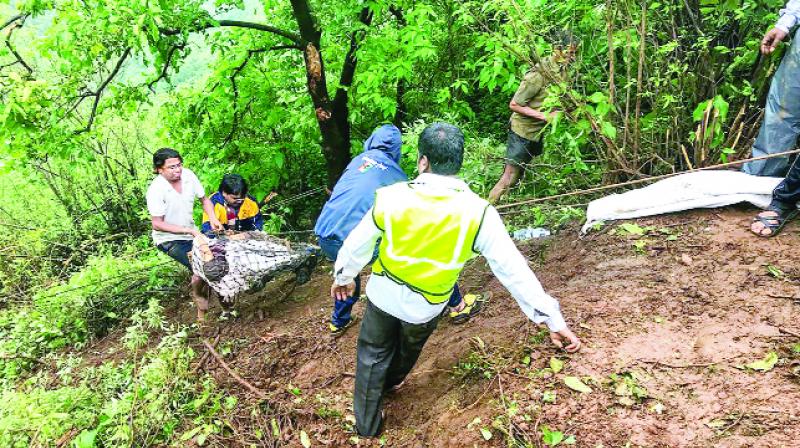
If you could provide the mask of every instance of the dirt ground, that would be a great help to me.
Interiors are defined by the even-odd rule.
[[[460,283],[466,292],[493,293],[488,305],[472,321],[458,327],[444,318],[402,389],[386,399],[387,421],[383,440],[357,440],[352,431],[352,397],[357,327],[337,340],[328,335],[330,265],[320,266],[309,284],[292,289],[290,279],[238,303],[242,316],[234,321],[216,323],[208,340],[218,335],[217,347],[227,364],[269,397],[259,400],[209,356],[201,367],[241,402],[227,417],[231,430],[210,442],[224,446],[301,446],[301,430],[313,446],[468,447],[543,446],[544,427],[573,437],[577,447],[800,447],[800,252],[800,225],[794,223],[774,239],[760,239],[746,232],[754,210],[745,208],[727,208],[631,221],[644,235],[625,233],[616,222],[580,239],[576,229],[563,230],[557,237],[520,246],[547,291],[560,300],[566,320],[586,344],[581,352],[571,356],[553,347],[542,330],[528,321],[480,258],[467,269]],[[772,353],[778,354],[778,361],[765,372],[744,367]],[[564,377],[577,377],[592,390],[586,394],[566,387]],[[354,312],[360,316],[364,303],[359,303]],[[281,431],[272,432],[272,419]]]

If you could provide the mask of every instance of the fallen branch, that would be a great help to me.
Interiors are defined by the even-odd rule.
[[[266,399],[267,397],[266,393],[260,389],[257,388],[249,382],[240,376],[228,366],[221,356],[207,339],[203,339],[203,343],[207,349],[218,362],[225,371],[238,382],[257,396],[262,399]]]
[[[786,334],[790,336],[800,338],[800,334],[786,329],[784,328],[779,327],[779,332]]]
[[[680,369],[685,368],[702,368],[707,367],[718,364],[733,358],[725,358],[725,359],[717,361],[705,363],[685,364],[673,364],[657,360],[636,359],[639,362],[663,366],[664,367]]]
[[[484,391],[473,403],[455,413],[459,415],[475,407],[484,397],[488,393],[492,385],[496,379],[500,377],[495,375],[487,385]]]
[[[797,303],[800,302],[800,297],[798,297],[794,295],[785,295],[773,294],[769,293],[771,294],[767,294],[768,297],[775,298],[789,299]]]
[[[193,374],[200,370],[206,361],[210,353],[211,352],[206,352],[201,358],[198,363],[192,370]],[[212,347],[216,347],[220,339],[221,334],[218,334],[214,340],[212,344]]]

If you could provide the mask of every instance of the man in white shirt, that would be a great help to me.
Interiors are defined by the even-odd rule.
[[[424,130],[419,139],[418,170],[421,174],[413,181],[399,183],[377,190],[375,204],[345,240],[336,260],[331,295],[338,300],[344,300],[356,288],[353,279],[370,260],[377,240],[381,238],[379,254],[366,289],[368,299],[358,340],[354,404],[357,431],[361,436],[374,437],[380,433],[383,421],[381,406],[384,393],[399,385],[414,366],[425,343],[436,326],[465,262],[479,254],[485,257],[495,275],[512,294],[525,314],[534,322],[548,324],[552,342],[572,353],[579,350],[581,342],[568,328],[561,314],[558,302],[546,293],[511,239],[496,209],[473,193],[464,182],[455,177],[462,165],[464,138],[458,127],[444,123],[434,123]]]
[[[203,209],[209,217],[212,230],[222,230],[223,228],[213,211],[213,205],[206,195],[203,187],[195,174],[182,166],[182,158],[178,152],[170,148],[161,148],[153,154],[154,173],[159,174],[151,183],[146,194],[147,207],[151,217],[153,243],[165,253],[192,271],[189,255],[192,249],[193,238],[201,234],[194,224],[193,209],[195,199],[200,199]],[[208,306],[209,287],[201,278],[193,273],[191,281],[191,295],[197,307],[198,320],[203,322]]]
[[[772,79],[766,104],[764,118],[757,138],[752,147],[752,156],[756,157],[788,151],[794,148],[800,131],[800,48],[800,29],[795,35],[791,45],[784,55],[780,65]],[[800,0],[789,0],[784,8],[779,11],[780,17],[773,28],[767,32],[762,40],[760,48],[762,54],[769,55],[775,50],[779,42],[783,41],[800,20]],[[748,162],[743,168],[746,173],[761,176],[784,177],[788,168],[788,156]]]

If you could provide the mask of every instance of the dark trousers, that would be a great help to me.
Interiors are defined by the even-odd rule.
[[[172,241],[168,241],[157,245],[157,248],[162,251],[175,260],[189,269],[190,273],[193,271],[189,257],[189,254],[192,250],[192,240],[174,240]]]
[[[334,300],[333,311],[331,317],[331,323],[337,327],[341,327],[347,324],[351,319],[351,314],[353,306],[359,299],[361,292],[361,283],[360,274],[354,278],[355,286],[354,294],[345,300]],[[322,251],[329,260],[335,262],[338,253],[342,246],[343,242],[337,239],[331,238],[318,238],[319,245]]]
[[[796,157],[785,178],[776,188],[773,192],[772,207],[777,207],[785,210],[795,208],[800,200],[800,163],[798,163],[800,157]]]
[[[424,324],[410,324],[392,316],[368,302],[364,312],[357,345],[357,360],[354,395],[354,409],[357,431],[362,436],[373,437],[379,434],[382,422],[381,411],[384,392],[401,383],[414,366],[428,338],[437,326],[440,316]]]

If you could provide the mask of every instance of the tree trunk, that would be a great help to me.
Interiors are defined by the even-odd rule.
[[[335,112],[327,90],[326,79],[322,56],[316,43],[308,42],[304,49],[304,58],[306,67],[307,83],[307,88],[312,100],[318,125],[321,133],[323,155],[326,161],[328,187],[332,189],[335,184],[351,159],[350,152],[350,136],[349,123],[346,110]]]
[[[322,140],[322,151],[326,162],[328,187],[332,188],[350,161],[350,136],[349,119],[346,104],[347,98],[345,94],[341,100],[337,91],[336,107],[331,99],[327,88],[326,77],[320,42],[321,34],[321,29],[318,25],[307,0],[291,0],[293,13],[299,28],[302,42],[307,79],[307,89],[312,100]],[[355,68],[355,56],[346,58],[342,73],[353,72]]]

